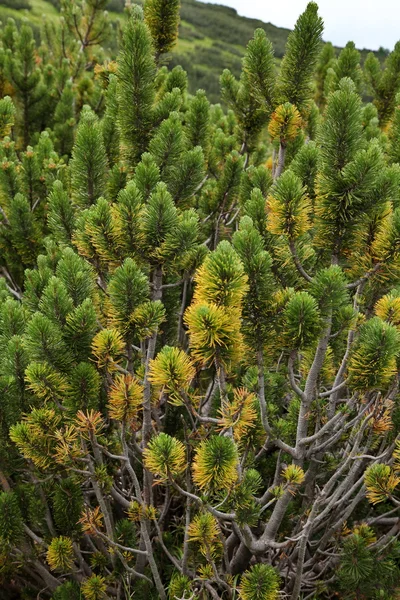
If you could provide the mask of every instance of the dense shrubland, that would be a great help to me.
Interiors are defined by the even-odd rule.
[[[249,42],[239,78],[226,69],[220,77],[224,108],[210,104],[204,91],[189,94],[186,71],[166,60],[178,37],[179,1],[153,0],[129,8],[117,61],[110,61],[102,48],[111,32],[103,0],[65,4],[62,20],[45,24],[38,44],[29,26],[8,21],[1,29],[0,68],[0,332],[1,340],[0,485],[0,579],[2,598],[69,600],[115,598],[270,600],[278,598],[397,598],[399,593],[400,421],[398,380],[400,345],[400,44],[382,64],[371,54],[361,68],[359,53],[350,42],[337,58],[331,45],[321,46],[323,23],[312,1],[290,34],[278,73],[271,43],[260,28]],[[366,88],[372,102],[361,100]]]

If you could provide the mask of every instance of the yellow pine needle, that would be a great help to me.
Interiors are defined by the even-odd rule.
[[[209,563],[204,564],[206,565],[201,565],[198,569],[198,575],[201,580],[212,580],[214,576],[214,572],[211,564]]]
[[[372,424],[373,429],[375,433],[380,434],[384,433],[393,429],[392,414],[394,403],[391,401],[387,400],[384,406],[376,408],[372,408],[370,411],[373,417]]]
[[[132,427],[136,426],[143,399],[143,386],[138,382],[136,378],[131,375],[118,374],[115,379],[109,393],[108,400],[109,400],[108,407],[110,417],[118,421],[128,422]]]
[[[278,140],[283,144],[287,144],[287,142],[295,139],[302,125],[302,119],[300,114],[296,107],[290,103],[287,102],[277,107],[271,118],[268,130],[272,140]]]
[[[352,533],[361,537],[366,540],[367,544],[369,545],[375,542],[377,538],[375,533],[372,528],[365,523],[361,523],[355,527],[354,528]]]
[[[311,226],[309,218],[310,208],[310,201],[305,194],[296,206],[290,206],[282,202],[281,200],[270,195],[267,200],[268,216],[268,223],[267,227],[269,232],[276,235],[288,235],[289,231],[292,238],[298,238],[309,230]]]
[[[204,262],[198,269],[195,276],[196,286],[194,297],[195,301],[201,303],[213,303],[219,306],[232,307],[239,309],[243,298],[247,290],[247,276],[244,272],[243,266],[238,256],[232,252],[224,257],[226,262],[219,261],[218,251],[207,256]]]
[[[107,586],[105,578],[99,575],[93,575],[84,581],[81,586],[82,593],[85,600],[106,600],[107,596],[106,592]]]
[[[382,319],[400,328],[400,295],[386,294],[376,303],[375,308],[375,314]]]
[[[127,512],[129,520],[133,522],[140,522],[140,521],[143,517],[144,513],[142,505],[137,501],[132,501],[129,507]]]
[[[209,513],[201,513],[195,516],[188,529],[189,540],[192,542],[196,542],[199,544],[201,553],[206,556],[214,554],[215,550],[220,544],[219,536],[220,532],[217,520],[214,516]]]
[[[92,351],[99,368],[105,368],[109,371],[115,370],[115,364],[122,354],[123,354],[125,345],[121,335],[116,329],[103,329],[94,336],[92,343]]]
[[[255,407],[255,395],[242,388],[234,389],[234,398],[232,402],[224,401],[219,411],[220,417],[220,430],[224,430],[232,428],[234,433],[234,439],[238,441],[245,437],[247,432],[254,427],[257,421],[257,411]]]
[[[291,464],[284,469],[282,473],[283,478],[287,481],[289,491],[295,496],[296,491],[295,490],[295,486],[299,486],[304,480],[305,474],[302,468],[295,464]]]
[[[82,451],[79,442],[78,431],[74,425],[70,425],[65,428],[65,430],[57,430],[54,435],[57,443],[56,444],[54,458],[57,463],[64,464],[68,461],[81,457]]]
[[[72,540],[67,537],[61,536],[52,539],[47,551],[46,558],[51,570],[61,570],[64,572],[70,571],[73,564],[73,549]]]
[[[396,441],[395,449],[393,453],[393,457],[395,460],[394,464],[394,468],[396,472],[400,471],[400,441]]]
[[[370,465],[367,469],[364,476],[364,482],[367,489],[367,493],[366,496],[371,504],[376,504],[385,501],[393,492],[400,482],[400,477],[393,471],[389,465],[379,464]]]
[[[237,465],[238,458],[236,445],[230,438],[219,436],[215,436],[207,440],[202,441],[196,451],[193,466],[193,478],[196,485],[202,490],[228,490],[234,485],[238,478]]]
[[[195,369],[186,353],[178,348],[165,346],[150,364],[150,369],[149,380],[163,393],[168,394],[174,405],[182,405],[181,392],[187,392],[190,384],[195,374]]]
[[[104,426],[104,422],[101,413],[92,409],[92,410],[84,412],[80,410],[77,413],[75,421],[77,427],[85,437],[89,434],[99,435]]]
[[[228,310],[214,304],[200,304],[194,303],[187,310],[185,316],[185,321],[189,330],[189,342],[194,360],[205,366],[210,366],[217,356],[222,366],[229,368],[232,363],[236,363],[242,355],[243,340],[240,330],[240,315],[233,309]]]
[[[151,439],[143,454],[145,467],[162,481],[168,480],[169,475],[177,476],[185,470],[186,466],[186,452],[184,444],[178,440],[164,433],[160,433],[159,435]]]
[[[96,535],[96,530],[101,530],[103,525],[103,515],[100,510],[100,507],[95,507],[94,509],[86,508],[83,512],[81,517],[78,522],[82,527],[83,532],[92,535]]]

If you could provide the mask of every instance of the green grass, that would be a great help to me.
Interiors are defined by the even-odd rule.
[[[2,5],[2,0],[0,0],[0,17],[2,21],[10,17],[20,20],[25,18],[33,25],[37,27],[41,26],[43,22],[43,16],[52,19],[57,18],[59,14],[56,8],[51,4],[45,0],[29,0],[32,8],[29,10],[25,9],[17,10]]]

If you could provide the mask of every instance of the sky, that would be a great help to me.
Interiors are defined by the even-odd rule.
[[[324,40],[329,41],[338,46],[344,46],[349,40],[354,41],[359,49],[367,48],[376,51],[380,46],[392,50],[395,44],[400,38],[400,0],[316,0],[325,23]],[[212,3],[222,4],[235,8],[240,15],[257,18],[275,25],[292,29],[299,15],[306,7],[308,0],[212,0]],[[199,0],[205,2],[211,0]]]

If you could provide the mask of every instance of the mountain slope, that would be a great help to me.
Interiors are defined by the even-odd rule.
[[[253,35],[255,29],[260,27],[265,30],[274,47],[277,58],[282,58],[286,42],[290,30],[277,27],[272,24],[239,16],[234,9],[215,4],[205,4],[192,0],[183,0],[181,10],[181,21],[180,38],[172,60],[173,64],[181,64],[190,73],[189,80],[194,89],[201,87],[207,90],[212,101],[217,101],[219,94],[219,76],[224,68],[229,68],[236,76],[240,75],[241,62],[247,43]]]
[[[278,60],[283,56],[285,45],[290,30],[257,20],[239,16],[234,9],[216,4],[201,3],[196,0],[182,0],[180,33],[178,43],[172,55],[170,65],[174,66],[180,64],[188,72],[191,91],[201,88],[206,90],[211,101],[219,102],[219,78],[223,68],[229,68],[237,77],[240,73],[241,63],[245,48],[255,29],[259,27],[264,29],[272,43]],[[58,12],[59,0],[0,0],[0,19],[3,21],[11,16],[16,19],[27,18],[34,28],[38,29],[43,20],[43,15],[50,19],[57,18]],[[108,6],[110,17],[115,24],[119,19],[124,18],[124,0],[110,0]],[[115,41],[111,40],[111,53],[115,52]],[[367,51],[363,49],[362,54],[366,55]],[[30,9],[24,8],[30,5]]]

